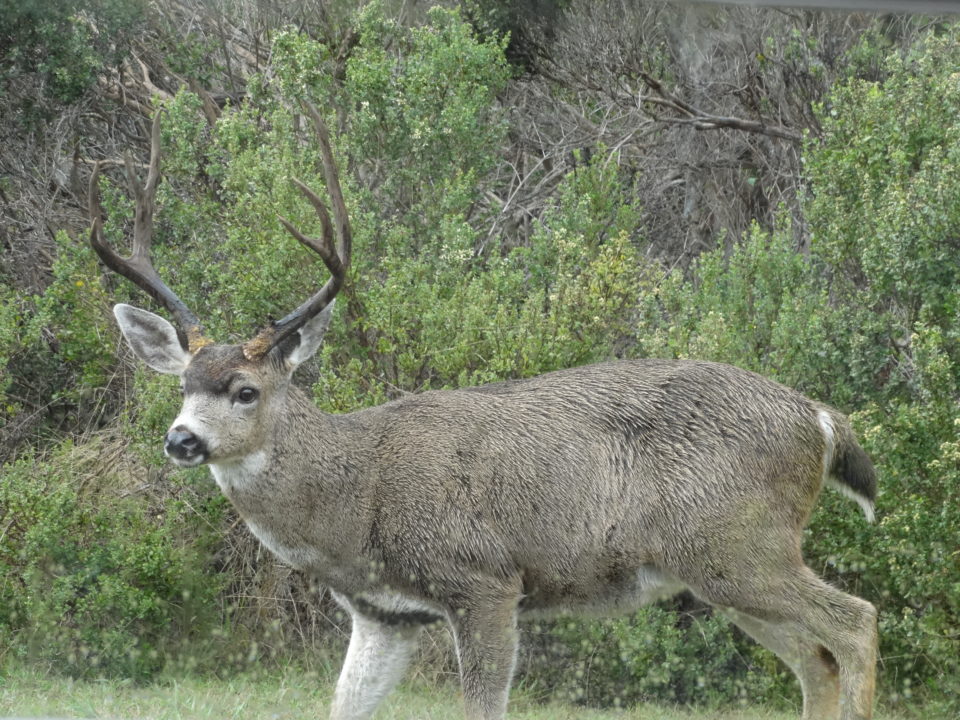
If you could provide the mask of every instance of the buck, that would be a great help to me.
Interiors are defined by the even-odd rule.
[[[105,264],[139,285],[173,314],[176,327],[156,314],[120,303],[113,312],[133,352],[153,370],[180,376],[184,405],[163,440],[165,452],[177,466],[209,465],[214,480],[256,537],[278,558],[325,584],[352,619],[352,634],[332,702],[333,720],[367,719],[403,675],[424,624],[446,622],[454,637],[466,714],[472,720],[503,719],[518,646],[517,619],[527,614],[618,613],[690,589],[782,659],[800,679],[806,720],[871,718],[877,643],[875,607],[826,583],[803,563],[801,534],[824,483],[854,498],[872,520],[876,483],[874,468],[841,413],[749,371],[710,362],[651,360],[608,362],[480,387],[410,394],[384,405],[343,415],[323,414],[291,380],[295,368],[316,353],[350,262],[351,231],[326,128],[315,108],[306,108],[317,134],[329,204],[300,182],[298,186],[318,212],[321,238],[308,237],[281,218],[291,235],[318,254],[332,275],[323,287],[294,311],[241,345],[212,344],[195,316],[158,277],[149,260],[154,195],[159,177],[159,124],[154,121],[149,175],[143,188],[127,170],[137,200],[132,255],[124,259],[103,240],[96,168],[90,186],[91,242]]]

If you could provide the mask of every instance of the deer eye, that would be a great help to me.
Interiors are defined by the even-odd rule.
[[[255,388],[249,387],[243,387],[236,393],[236,400],[245,404],[249,404],[255,401],[259,397],[259,392]]]

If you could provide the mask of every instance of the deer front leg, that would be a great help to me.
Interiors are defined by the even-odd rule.
[[[453,610],[451,618],[459,665],[467,720],[501,720],[505,717],[510,685],[515,666],[518,643],[516,624],[518,594],[505,598],[472,598]]]
[[[397,684],[402,677],[416,648],[421,626],[402,625],[394,627],[374,620],[351,609],[352,621],[352,631],[347,653],[335,691],[330,716],[331,720],[365,720],[373,714],[383,699]]]

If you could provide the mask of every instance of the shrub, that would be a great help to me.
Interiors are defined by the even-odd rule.
[[[134,0],[32,0],[28,3],[17,0],[0,0],[0,80],[7,81],[21,73],[35,73],[42,78],[45,93],[63,103],[76,102],[96,80],[97,73],[126,46],[126,33],[141,22],[143,4]]]
[[[6,398],[0,416],[0,429],[20,413],[30,409],[46,418],[40,429],[43,434],[56,436],[96,425],[109,407],[100,390],[113,375],[114,349],[112,339],[103,334],[106,305],[104,292],[99,283],[99,269],[92,249],[61,232],[55,236],[57,255],[52,268],[52,280],[42,295],[21,296],[10,293],[0,297],[0,362],[4,370],[0,390]],[[16,449],[15,445],[4,449],[4,455]]]
[[[140,488],[115,487],[122,475],[103,476],[102,454],[110,448],[94,442],[76,450],[68,447],[46,461],[27,457],[3,468],[0,477],[0,519],[4,530],[0,539],[0,623],[17,654],[77,677],[118,676],[145,679],[182,657],[185,664],[197,663],[198,647],[219,627],[215,600],[223,582],[207,569],[202,550],[209,547],[209,532],[175,498],[160,499],[151,507],[132,499]]]
[[[743,639],[730,623],[707,612],[678,614],[674,609],[648,605],[629,617],[601,620],[570,619],[533,627],[533,644],[540,650],[530,661],[533,671],[527,683],[548,685],[555,693],[574,702],[592,705],[625,707],[641,702],[651,702],[716,707],[738,702],[765,702],[780,704],[790,688],[792,676],[771,653]]]

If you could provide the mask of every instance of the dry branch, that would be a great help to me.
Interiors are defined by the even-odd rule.
[[[646,72],[639,72],[640,76],[648,87],[660,97],[640,97],[641,106],[651,103],[663,105],[684,113],[686,117],[665,118],[648,111],[651,117],[658,121],[690,125],[699,130],[712,130],[727,128],[766,135],[799,144],[802,140],[801,134],[787,128],[758,121],[710,114],[684,101],[667,90],[661,82]]]

